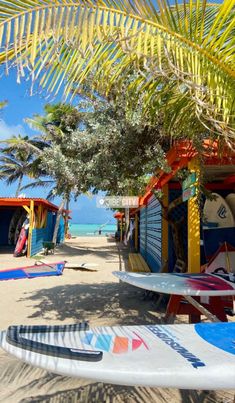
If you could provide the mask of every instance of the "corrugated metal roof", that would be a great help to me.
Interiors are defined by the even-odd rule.
[[[35,205],[38,205],[43,204],[43,205],[51,210],[56,211],[58,210],[58,207],[45,199],[41,198],[26,198],[6,197],[0,197],[0,206],[21,206],[25,205],[29,206],[30,205],[30,201],[34,201]]]

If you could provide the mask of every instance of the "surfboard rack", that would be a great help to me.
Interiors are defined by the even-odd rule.
[[[13,346],[16,347],[39,354],[72,360],[96,362],[102,360],[103,353],[100,351],[77,349],[60,346],[51,345],[28,339],[21,336],[26,334],[47,333],[53,332],[53,333],[82,331],[83,330],[88,330],[89,326],[87,322],[83,322],[78,324],[57,326],[10,326],[7,331],[6,337],[6,341]]]

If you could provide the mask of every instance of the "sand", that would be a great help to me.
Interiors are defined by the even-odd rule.
[[[162,313],[156,311],[155,301],[144,296],[143,290],[119,282],[112,274],[113,270],[123,269],[126,263],[127,251],[124,247],[118,249],[115,242],[110,241],[104,237],[85,238],[80,237],[69,241],[57,249],[55,255],[49,255],[44,259],[50,262],[66,260],[72,263],[87,263],[99,265],[92,271],[65,269],[62,276],[37,278],[29,280],[1,281],[0,286],[1,303],[0,308],[0,330],[6,329],[11,324],[68,324],[88,320],[91,326],[104,325],[127,325],[157,323],[161,320]],[[0,349],[0,402],[14,403],[21,402],[100,402],[135,402],[139,403],[166,402],[171,403],[210,402],[232,403],[234,398],[234,391],[210,391],[210,392],[169,389],[119,386],[77,379],[56,375],[30,366],[12,357]],[[0,270],[32,264],[38,259],[15,258],[9,253],[0,254]],[[186,318],[178,317],[177,321],[182,322]]]

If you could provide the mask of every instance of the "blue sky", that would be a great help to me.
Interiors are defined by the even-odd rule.
[[[0,140],[3,140],[14,135],[34,135],[37,133],[31,130],[24,121],[25,118],[30,117],[35,113],[42,114],[44,104],[52,100],[50,100],[37,93],[32,96],[29,95],[30,91],[30,81],[17,84],[16,79],[16,73],[13,69],[7,77],[3,75],[0,80],[1,84],[0,96],[0,100],[8,100],[8,105],[0,113]],[[111,219],[110,223],[115,222],[112,211],[96,208],[96,196],[91,199],[84,196],[78,198],[77,202],[72,201],[71,208],[74,214],[72,214],[74,222],[83,223],[103,223]],[[3,181],[0,181],[0,196],[15,196],[16,185],[6,186]],[[48,190],[40,188],[37,189],[29,190],[22,192],[29,197],[47,197]],[[59,204],[60,200],[58,198],[53,201],[55,204]],[[58,98],[52,102],[60,101],[60,99]],[[29,183],[26,179],[24,183]]]

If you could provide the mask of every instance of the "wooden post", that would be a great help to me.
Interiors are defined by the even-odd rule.
[[[138,229],[139,224],[138,217],[138,213],[135,213],[135,241],[134,239],[135,243],[134,244],[136,252],[138,251],[138,237],[139,227]]]
[[[198,188],[198,183],[196,183],[196,195],[192,197],[188,200],[188,272],[192,273],[196,273],[200,272],[200,217],[199,210],[197,202]],[[196,172],[197,178],[198,178],[200,171],[200,167],[198,159],[194,158],[188,164],[188,168],[190,172]]]
[[[162,221],[162,239],[161,243],[162,249],[162,265],[164,265],[167,269],[168,265],[167,266],[168,259],[168,253],[169,255],[168,246],[168,241],[169,227],[168,222],[163,216]],[[167,208],[168,208],[169,202],[169,187],[167,183],[166,185],[164,185],[162,189],[163,195],[163,201],[162,199],[163,205]]]
[[[123,240],[123,217],[121,217],[120,228],[120,242],[124,241]]]
[[[37,223],[35,227],[37,228],[41,228],[43,227],[42,216],[42,210],[43,212],[42,208],[42,204],[41,203],[38,207],[38,211],[37,212],[38,216]]]
[[[34,200],[30,200],[30,204],[29,221],[29,227],[28,240],[27,253],[27,257],[29,257],[31,256],[32,238],[32,232],[34,224]]]

